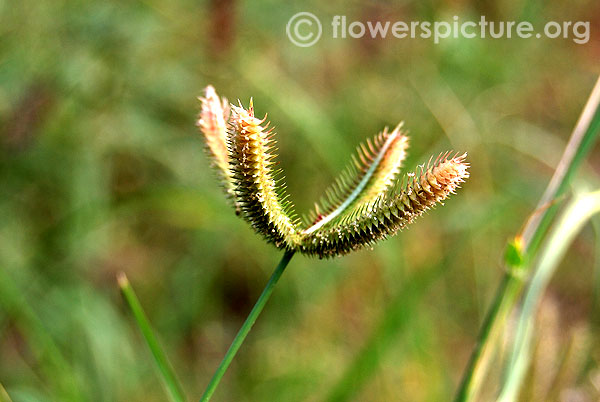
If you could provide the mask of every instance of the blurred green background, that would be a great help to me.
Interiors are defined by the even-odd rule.
[[[600,4],[595,0],[555,2],[517,0],[377,1],[168,1],[0,0],[0,381],[15,401],[161,401],[167,398],[146,346],[117,288],[115,274],[122,270],[128,275],[191,400],[197,400],[281,255],[234,215],[217,184],[195,124],[202,88],[212,83],[220,95],[246,104],[252,95],[258,116],[267,112],[277,131],[281,166],[298,212],[306,212],[348,160],[358,142],[403,119],[412,138],[406,168],[411,170],[437,152],[449,149],[469,152],[471,177],[459,194],[397,236],[373,248],[329,261],[296,256],[217,392],[215,401],[441,401],[450,399],[460,379],[483,316],[503,271],[502,262],[506,241],[517,234],[540,198],[600,69]],[[592,224],[579,236],[550,287],[539,317],[543,324],[524,400],[544,400],[549,394],[570,402],[600,399],[600,364],[597,252],[597,232]],[[480,14],[492,21],[528,20],[538,27],[549,20],[591,21],[591,40],[581,46],[568,39],[446,39],[436,46],[431,39],[331,39],[331,16],[346,15],[350,21],[451,20],[453,15],[478,22]],[[298,11],[311,11],[323,21],[323,38],[311,48],[296,48],[285,36],[286,21]],[[578,178],[593,188],[600,150],[595,150]],[[492,375],[485,392],[492,396],[497,384]]]

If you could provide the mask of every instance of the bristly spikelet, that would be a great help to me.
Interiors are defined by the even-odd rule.
[[[468,170],[469,165],[465,162],[466,154],[449,158],[449,153],[439,155],[436,161],[418,174],[408,174],[409,179],[407,184],[401,187],[400,191],[393,189],[369,203],[357,205],[351,213],[345,214],[344,218],[333,223],[327,224],[304,238],[300,250],[304,253],[318,256],[322,258],[345,254],[357,249],[371,245],[379,240],[387,238],[406,226],[426,211],[444,200],[457,189],[464,180],[469,177]]]
[[[229,199],[233,201],[237,214],[239,211],[239,207],[235,202],[235,197],[233,185],[229,168],[229,159],[227,147],[227,123],[230,113],[229,104],[226,98],[220,99],[216,93],[215,89],[209,85],[205,90],[204,97],[200,97],[201,105],[201,110],[197,121],[197,125],[205,138],[207,152],[211,158],[215,167],[218,171],[224,188]]]
[[[273,171],[275,153],[272,129],[268,129],[269,123],[263,125],[266,118],[262,120],[255,117],[252,102],[248,110],[232,105],[229,124],[228,147],[230,161],[230,169],[235,188],[236,200],[241,208],[242,216],[260,233],[268,240],[280,248],[295,249],[299,243],[300,237],[297,227],[298,222],[292,210],[292,206],[287,197],[282,179],[275,176],[281,176],[281,171]]]
[[[252,101],[248,110],[228,104],[225,99],[219,99],[213,87],[209,86],[201,99],[202,103],[198,124],[206,140],[207,149],[222,177],[227,192],[236,207],[236,211],[270,242],[281,248],[323,258],[346,254],[353,250],[368,246],[395,233],[409,224],[416,218],[451,195],[469,175],[465,155],[450,157],[448,153],[440,155],[433,163],[421,168],[419,173],[406,175],[405,184],[397,185],[397,177],[408,148],[408,138],[401,130],[401,124],[389,133],[387,129],[358,148],[358,155],[328,190],[301,227],[286,193],[280,170],[274,170],[275,147],[274,134],[268,123],[255,117]]]
[[[374,137],[373,141],[368,140],[357,148],[357,157],[353,156],[350,164],[326,191],[320,202],[305,220],[305,227],[304,234],[309,234],[332,221],[342,218],[347,211],[351,211],[354,206],[368,203],[385,193],[395,184],[397,175],[406,156],[406,150],[408,146],[408,138],[401,130],[402,122],[390,133],[387,128]]]

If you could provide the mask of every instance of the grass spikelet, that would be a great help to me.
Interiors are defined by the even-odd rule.
[[[235,201],[234,189],[229,168],[229,159],[227,147],[227,124],[230,114],[229,102],[224,98],[220,99],[213,87],[209,85],[205,89],[204,96],[199,98],[201,102],[201,110],[197,121],[197,125],[205,137],[207,154],[211,157],[213,165],[218,171],[223,186],[229,199],[233,202],[236,209],[236,213],[239,213],[239,207]]]
[[[264,124],[267,117],[261,120],[255,117],[251,100],[249,110],[232,105],[229,127],[228,144],[229,155],[231,162],[230,168],[235,188],[236,199],[241,208],[242,216],[261,234],[268,240],[280,248],[295,249],[300,242],[300,235],[297,228],[298,220],[293,211],[293,207],[288,198],[280,171],[274,170],[275,160],[275,145],[273,128],[269,128],[269,123]]]
[[[392,189],[370,202],[357,205],[341,219],[327,224],[305,237],[300,250],[306,254],[316,255],[322,258],[346,254],[353,250],[372,245],[376,242],[394,234],[412,222],[426,211],[444,200],[457,189],[464,180],[469,177],[468,169],[469,165],[465,162],[466,154],[450,157],[448,152],[440,155],[432,165],[431,161],[426,168],[422,168],[420,173],[408,174],[406,184],[400,185],[400,190]]]
[[[326,191],[320,202],[305,220],[305,227],[304,234],[309,234],[340,217],[355,206],[371,202],[392,187],[400,170],[402,163],[406,156],[406,150],[408,146],[408,138],[401,130],[402,122],[390,133],[387,128],[374,137],[373,141],[368,140],[357,148],[357,156],[352,156],[352,161],[349,165]]]

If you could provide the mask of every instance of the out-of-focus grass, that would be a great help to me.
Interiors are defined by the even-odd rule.
[[[544,293],[560,261],[564,256],[572,241],[584,225],[595,215],[600,211],[600,192],[596,191],[591,193],[577,194],[566,208],[564,213],[559,219],[553,231],[549,234],[547,242],[541,251],[527,290],[526,290],[510,356],[510,361],[507,367],[505,379],[499,395],[498,401],[512,401],[517,399],[530,364],[533,334],[536,320],[535,314],[541,304]]]
[[[232,101],[253,97],[258,114],[268,111],[278,133],[282,167],[299,210],[305,212],[344,164],[355,143],[403,119],[412,136],[409,169],[424,161],[422,156],[449,148],[469,152],[473,175],[459,195],[396,237],[370,250],[328,262],[296,257],[217,392],[215,400],[321,400],[334,397],[347,379],[357,375],[363,382],[347,393],[356,400],[447,400],[457,386],[484,312],[499,278],[505,241],[518,230],[541,195],[597,73],[600,45],[594,29],[600,22],[597,2],[585,0],[573,4],[464,2],[330,3],[216,2],[101,2],[30,0],[0,4],[0,381],[15,401],[94,400],[160,401],[165,399],[151,359],[118,291],[114,275],[126,270],[189,396],[199,396],[280,256],[228,210],[202,152],[202,143],[195,130],[196,97],[209,82]],[[325,37],[332,14],[359,20],[433,20],[455,15],[476,20],[482,13],[495,20],[513,20],[525,15],[536,25],[549,20],[592,20],[592,42],[582,46],[565,39],[448,39],[437,45],[427,40],[336,40]],[[590,281],[596,245],[593,231],[587,227],[575,242],[548,290],[563,328],[598,329],[590,324],[594,291]],[[302,50],[285,38],[285,23],[297,11],[312,11],[323,20],[324,36],[316,46]],[[598,345],[594,345],[580,375],[562,388],[598,399],[591,380],[598,375]],[[385,353],[372,364],[359,351],[385,344]],[[597,167],[597,149],[589,158],[588,172]],[[55,352],[65,364],[56,370]],[[400,302],[407,288],[407,303]]]
[[[172,401],[177,402],[184,402],[186,399],[181,385],[155,335],[143,309],[129,281],[124,273],[120,272],[117,277],[117,281],[121,291],[135,319],[139,329],[153,356],[168,394]]]
[[[595,144],[600,131],[600,77],[594,86],[554,172],[535,210],[524,224],[522,229],[508,245],[505,255],[506,271],[482,324],[476,345],[470,359],[456,396],[457,401],[475,400],[480,390],[484,385],[485,374],[492,363],[490,352],[498,346],[498,339],[503,332],[510,337],[511,330],[506,328],[506,323],[519,301],[519,297],[526,282],[532,279],[523,302],[523,312],[514,339],[513,351],[506,369],[505,378],[500,398],[504,401],[515,400],[522,383],[522,379],[528,367],[530,351],[522,345],[531,341],[531,329],[524,335],[523,326],[533,327],[534,315],[531,300],[538,300],[542,295],[541,289],[545,290],[555,268],[576,235],[584,224],[596,213],[589,205],[596,206],[586,198],[580,201],[578,205],[570,206],[567,211],[572,210],[581,215],[571,213],[557,223],[544,251],[538,256],[536,252],[540,242],[546,236],[547,228],[551,226],[555,215],[575,174]],[[506,396],[509,388],[511,395]]]

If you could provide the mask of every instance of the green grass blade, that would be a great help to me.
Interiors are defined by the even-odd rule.
[[[491,360],[493,349],[493,345],[496,345],[502,332],[503,326],[499,324],[504,321],[512,309],[513,304],[520,293],[522,285],[522,279],[515,275],[506,274],[502,279],[492,303],[488,311],[480,330],[478,341],[472,353],[454,402],[463,401],[469,401],[474,400],[484,379]]]
[[[600,77],[599,77],[575,127],[559,163],[551,180],[538,204],[537,210],[541,213],[534,214],[523,231],[523,242],[524,250],[534,254],[558,209],[558,205],[552,203],[565,192],[575,173],[593,146],[600,130]]]
[[[133,314],[137,324],[155,360],[165,386],[172,400],[176,402],[182,402],[186,401],[182,387],[178,381],[174,372],[164,352],[160,346],[152,330],[149,322],[136,295],[125,274],[121,272],[117,278],[120,289],[130,308]]]
[[[519,252],[524,255],[525,264],[508,267],[490,308],[487,313],[478,337],[478,341],[465,370],[463,377],[455,398],[456,402],[469,401],[475,399],[482,384],[488,365],[490,352],[497,343],[498,336],[510,312],[517,302],[524,284],[521,278],[527,274],[528,268],[526,263],[531,260],[558,210],[558,205],[553,202],[563,194],[570,183],[574,174],[585,158],[595,142],[600,130],[600,77],[599,77],[578,121],[552,178],[539,202],[536,211],[528,221],[522,233]]]
[[[523,305],[520,315],[517,329],[504,384],[501,390],[499,400],[501,402],[509,402],[516,399],[530,360],[530,351],[535,319],[535,313],[547,286],[557,266],[564,256],[568,248],[585,223],[589,221],[591,217],[600,211],[600,191],[576,197],[568,206],[553,229],[540,254],[536,264],[531,267],[535,272],[525,294]]]

